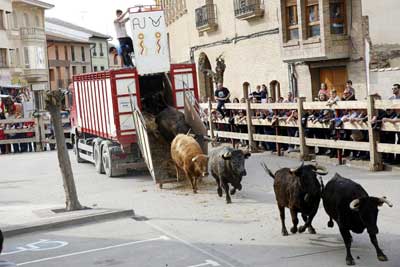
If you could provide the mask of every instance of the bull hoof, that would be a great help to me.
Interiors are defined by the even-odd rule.
[[[329,228],[333,228],[334,226],[334,225],[333,221],[329,221],[327,225]]]
[[[221,188],[218,188],[217,191],[219,197],[222,197],[223,196],[223,192]]]
[[[350,266],[356,265],[355,264],[355,262],[353,258],[351,257],[347,257],[346,260],[346,264]]]
[[[300,233],[306,232],[305,231],[307,227],[305,226],[301,226],[301,228],[300,226],[298,230],[299,232]]]
[[[282,236],[288,236],[289,235],[286,229],[283,229],[282,232]]]
[[[292,234],[296,234],[298,230],[297,227],[292,227],[290,230]]]
[[[308,230],[309,233],[314,235],[315,233],[316,235],[316,231],[313,227],[309,227]]]
[[[227,199],[226,202],[227,204],[231,204],[232,203],[231,199]]]
[[[196,194],[197,194],[197,190],[193,190],[193,193]]]
[[[378,260],[381,261],[388,261],[388,259],[386,255],[382,254],[383,255],[378,255]]]
[[[236,188],[235,190],[234,188],[230,190],[230,194],[233,195],[236,193]]]

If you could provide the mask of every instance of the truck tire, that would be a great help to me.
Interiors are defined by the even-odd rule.
[[[74,151],[76,158],[77,163],[82,163],[86,162],[79,156],[78,150],[79,138],[76,136],[75,136]]]
[[[93,160],[94,158],[96,172],[100,174],[104,174],[105,173],[102,160],[101,141],[103,140],[99,139],[97,140],[95,140],[93,150]]]
[[[108,177],[113,177],[112,167],[111,150],[111,145],[107,143],[106,144],[102,146],[102,154],[101,159],[102,157],[102,163],[105,173]]]

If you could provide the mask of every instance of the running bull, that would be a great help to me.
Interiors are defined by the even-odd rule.
[[[350,247],[351,249],[352,237],[350,231],[359,234],[361,234],[366,228],[369,234],[370,239],[376,250],[378,260],[383,261],[387,261],[388,259],[379,246],[376,236],[379,231],[377,225],[378,208],[384,204],[386,204],[390,207],[394,206],[385,198],[370,197],[361,185],[349,179],[344,178],[337,174],[327,183],[323,193],[323,204],[326,211],[330,218],[328,223],[328,227],[333,227],[334,225],[332,219],[336,221],[345,244],[347,253],[346,258],[347,265],[355,265],[355,262],[351,254]]]
[[[171,156],[175,164],[176,172],[178,180],[179,178],[179,170],[182,170],[190,181],[192,186],[193,192],[197,194],[197,180],[202,177],[208,176],[208,156],[204,154],[200,146],[196,140],[192,137],[187,135],[182,134],[178,134],[174,139],[171,145]]]
[[[241,180],[242,182],[242,177],[247,175],[245,167],[245,160],[249,158],[251,154],[248,152],[227,147],[222,147],[214,150],[210,153],[209,168],[213,176],[216,180],[218,188],[217,190],[219,197],[223,197],[223,193],[222,188],[225,192],[226,196],[226,201],[228,204],[232,202],[230,194],[234,195],[237,190],[242,190]],[[229,191],[229,183],[234,187]]]
[[[301,166],[293,169],[287,168],[283,168],[279,170],[274,174],[270,171],[265,163],[261,163],[264,169],[274,180],[274,189],[278,207],[280,212],[280,216],[282,227],[282,235],[287,237],[288,233],[285,224],[285,207],[290,209],[293,225],[293,226],[290,230],[294,235],[298,230],[301,234],[308,228],[309,233],[315,234],[316,232],[312,225],[312,222],[317,212],[321,198],[321,193],[322,189],[316,175],[325,175],[329,172],[323,166],[315,165],[304,165],[304,161]],[[300,213],[305,223],[304,226],[297,228],[299,222],[297,214]]]

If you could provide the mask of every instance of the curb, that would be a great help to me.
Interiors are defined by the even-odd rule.
[[[129,217],[134,217],[135,214],[133,210],[112,210],[108,211],[104,211],[100,213],[96,213],[87,215],[82,215],[74,218],[56,219],[52,221],[47,221],[43,222],[35,223],[28,225],[23,225],[15,227],[4,228],[3,233],[4,237],[8,238],[13,237],[19,235],[31,233],[52,229],[61,228],[69,226],[74,226],[91,223],[119,219]]]

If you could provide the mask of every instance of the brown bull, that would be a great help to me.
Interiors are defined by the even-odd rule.
[[[204,154],[200,146],[196,140],[192,137],[187,135],[182,134],[178,134],[174,139],[171,145],[171,156],[175,164],[177,176],[179,180],[179,170],[182,170],[185,174],[186,177],[190,180],[194,193],[197,193],[197,180],[201,177],[208,176],[208,156]]]

